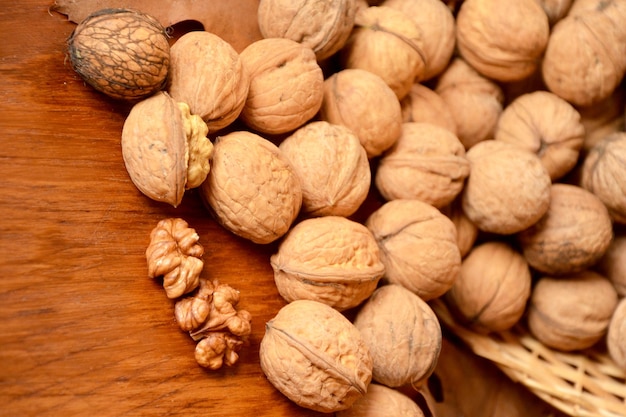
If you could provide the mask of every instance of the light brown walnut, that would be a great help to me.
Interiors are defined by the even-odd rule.
[[[426,68],[426,57],[422,51],[424,43],[421,31],[415,22],[402,11],[380,5],[359,10],[355,18],[355,26],[348,40],[340,52],[341,64],[343,69],[362,69],[377,75],[393,90],[399,100],[406,96],[415,80],[423,79]]]
[[[460,270],[461,258],[456,239],[456,230],[452,221],[433,206],[418,200],[399,199],[385,203],[368,217],[365,224],[374,236],[380,248],[381,258],[385,268],[385,280],[391,283],[401,285],[427,301],[439,297],[450,289]]]
[[[298,129],[279,144],[279,148],[291,163],[300,181],[302,192],[302,212],[310,216],[334,215],[347,217],[355,213],[367,197],[371,183],[371,172],[367,154],[356,135],[347,127],[322,121],[313,121]]]
[[[346,409],[353,405],[355,401],[365,395],[372,378],[372,360],[369,351],[356,327],[342,314],[328,305],[313,300],[298,300],[285,305],[266,325],[266,330],[260,344],[259,356],[261,368],[272,385],[288,398],[300,406],[324,413],[331,413]]]
[[[181,36],[172,46],[170,50],[171,60],[167,90],[174,99],[188,104],[192,114],[199,115],[206,123],[211,133],[226,127],[236,120],[244,107],[247,98],[250,82],[250,78],[237,51],[227,42],[215,34],[205,31],[191,31]]]
[[[549,37],[550,29],[547,15],[537,0],[465,0],[461,6],[456,19],[456,29],[457,47],[461,56],[476,70],[490,79],[506,82],[520,80],[530,76],[539,65]]]
[[[206,337],[200,340],[197,344],[195,350],[195,358],[199,365],[210,370],[216,370],[220,368],[224,365],[231,366],[237,362],[239,357],[238,353],[245,343],[241,339],[226,332],[212,332]]]
[[[235,131],[219,137],[215,140],[212,168],[207,178],[200,188],[201,196],[206,206],[220,224],[233,233],[256,243],[265,244],[275,241],[287,232],[299,213],[302,201],[302,192],[298,177],[287,159],[276,145],[259,135],[246,131]]]
[[[381,384],[371,383],[366,394],[360,398],[348,409],[335,413],[336,417],[378,417],[382,416],[393,417],[397,416],[408,417],[424,417],[424,413],[414,400],[398,390],[386,386]]]
[[[330,57],[343,47],[353,28],[358,5],[356,0],[335,0],[319,2],[313,2],[302,0],[260,0],[258,8],[258,23],[260,31],[264,38],[285,38],[300,42],[314,51],[318,61],[322,61]]]
[[[511,102],[503,111],[497,124],[495,139],[514,144],[537,154],[548,171],[553,181],[561,178],[571,170],[577,163],[584,140],[585,130],[579,113],[573,106],[563,99],[548,91],[537,91],[521,95]]]
[[[549,208],[541,219],[529,228],[519,233],[518,238],[524,256],[532,267],[544,273],[554,275],[578,272],[595,264],[605,253],[613,238],[613,227],[608,211],[604,205],[595,195],[581,187],[562,183],[556,183],[551,186]]]
[[[335,73],[326,79],[324,83],[324,96],[320,112],[320,119],[335,124],[346,126],[354,132],[367,152],[368,158],[376,157],[393,145],[401,133],[402,116],[400,102],[389,86],[378,76],[368,71],[360,69],[344,69]]]
[[[581,185],[600,199],[607,208],[613,221],[622,224],[626,224],[626,132],[616,132],[599,141],[594,147],[590,149],[583,162]]]
[[[379,287],[359,310],[354,320],[355,325],[369,349],[373,362],[373,380],[389,387],[396,388],[409,385],[417,387],[425,383],[433,372],[438,359],[442,344],[442,332],[437,316],[427,303],[414,293],[399,285],[390,284]]]
[[[152,230],[150,234],[150,242],[145,252],[148,268],[148,277],[153,278],[162,278],[167,297],[171,299],[175,299],[194,290],[199,284],[199,276],[203,266],[203,262],[201,258],[204,253],[204,248],[198,243],[199,237],[195,229],[191,228],[186,221],[180,218],[167,218],[160,221]]]
[[[295,130],[315,116],[322,104],[324,75],[311,48],[293,40],[284,38],[267,38],[253,42],[239,54],[250,77],[250,86],[245,104],[240,115],[241,120],[249,127],[262,133],[279,134]]]
[[[403,122],[429,123],[440,126],[447,129],[451,132],[456,135],[457,131],[456,122],[447,104],[440,95],[430,88],[420,83],[414,83],[409,92],[400,102],[402,112]]]
[[[495,241],[487,241],[476,246],[472,249],[463,261],[460,274],[454,282],[451,288],[445,295],[445,301],[457,317],[468,326],[481,333],[508,330],[518,323],[524,314],[531,291],[531,272],[528,264],[524,257],[509,244],[505,242]]]
[[[375,185],[384,198],[388,200],[399,199],[415,199],[420,200],[439,208],[448,204],[456,198],[464,187],[465,179],[470,175],[470,164],[465,155],[465,148],[458,138],[450,131],[434,124],[409,122],[402,125],[402,134],[395,144],[382,155],[379,161],[375,177]]]
[[[471,165],[471,173],[467,180],[461,196],[463,210],[470,220],[482,231],[506,235],[517,233],[535,224],[547,212],[550,202],[550,192],[551,180],[547,170],[537,154],[510,143],[494,140],[484,140],[473,147],[465,154]]]
[[[285,235],[276,252],[270,259],[276,285],[281,296],[289,302],[301,299],[315,300],[341,311],[357,306],[371,295],[384,273],[384,268],[376,241],[368,229],[358,222],[339,216],[324,216],[306,219],[297,224]]]
[[[528,325],[531,333],[545,346],[562,351],[574,351],[589,348],[605,337],[607,332],[610,321],[618,302],[617,293],[609,281],[604,277],[592,271],[586,270],[574,274],[570,274],[557,277],[541,276],[533,288],[527,314]]]

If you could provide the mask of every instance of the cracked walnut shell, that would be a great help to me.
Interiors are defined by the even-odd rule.
[[[153,278],[162,277],[165,291],[168,298],[174,299],[194,290],[199,284],[199,276],[203,266],[202,256],[204,252],[203,247],[198,243],[199,237],[195,229],[189,227],[187,222],[179,218],[167,218],[160,221],[153,229],[150,234],[150,242],[145,252],[148,268],[148,277]]]
[[[378,245],[369,230],[361,224],[340,216],[325,216],[306,219],[297,224],[286,234],[277,251],[270,259],[276,285],[281,296],[289,302],[300,299],[314,300],[328,305],[338,310],[345,310],[358,305],[372,294],[384,272],[384,266],[381,261]]]
[[[266,323],[266,330],[260,345],[259,353],[261,368],[272,385],[288,398],[300,406],[324,413],[331,413],[349,408],[358,399],[366,393],[372,377],[372,360],[369,351],[356,327],[342,314],[328,305],[313,300],[296,300],[283,307],[274,318]]]
[[[197,116],[192,114],[186,103],[177,102],[165,92],[160,92],[135,104],[130,111],[124,123],[121,136],[122,154],[127,171],[134,185],[145,195],[154,200],[164,202],[176,207],[181,203],[185,190],[198,187],[205,179],[210,169],[210,160],[213,150],[213,143],[206,137],[208,129],[205,123]]]
[[[205,205],[223,227],[237,235],[257,243],[264,244],[272,242],[286,233],[299,213],[302,202],[302,191],[298,177],[288,160],[276,145],[259,135],[246,131],[235,131],[216,138],[211,171],[200,188],[200,192]]]

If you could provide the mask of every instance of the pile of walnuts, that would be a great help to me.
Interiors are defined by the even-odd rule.
[[[423,416],[423,411],[397,398],[406,385],[420,390],[434,370],[441,347],[441,327],[428,301],[441,298],[460,321],[477,332],[491,333],[523,325],[544,345],[561,351],[578,351],[605,343],[615,363],[626,370],[626,142],[623,80],[626,70],[626,2],[618,0],[468,0],[462,1],[410,0],[307,2],[295,0],[260,0],[257,20],[263,37],[238,53],[218,36],[201,30],[184,34],[166,51],[162,47],[147,67],[167,65],[166,81],[155,70],[150,93],[133,105],[122,132],[122,152],[131,181],[148,197],[177,207],[186,189],[197,188],[209,214],[228,231],[258,244],[279,243],[271,259],[276,285],[286,304],[267,325],[260,349],[260,364],[269,381],[286,396],[303,407],[344,416],[374,415],[379,404],[392,404],[410,415]],[[212,325],[202,324],[217,306],[204,303],[219,291],[219,284],[170,277],[147,251],[150,276],[162,276],[165,289],[175,297],[195,290],[176,310],[182,328],[204,339]],[[229,310],[237,325],[249,323],[249,315],[235,310],[236,300]],[[359,222],[368,195],[379,203]],[[246,333],[224,324],[233,340],[242,342]],[[194,261],[184,257],[180,264],[193,268]],[[134,84],[127,98],[138,98]]]

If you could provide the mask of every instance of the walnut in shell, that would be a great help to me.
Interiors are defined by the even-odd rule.
[[[355,19],[355,27],[350,37],[340,52],[342,67],[346,69],[359,69],[366,70],[381,77],[384,81],[394,92],[400,101],[406,96],[415,80],[423,78],[426,67],[426,58],[422,50],[424,41],[421,30],[417,26],[415,22],[402,11],[383,6],[374,6],[359,10]]]
[[[561,178],[576,165],[583,144],[585,131],[578,111],[569,103],[551,92],[545,91],[537,91],[521,95],[514,100],[505,108],[498,121],[494,139],[515,144],[533,152],[537,153],[553,181]]]
[[[529,330],[538,340],[548,347],[563,351],[570,351],[581,350],[592,346],[605,337],[612,316],[618,302],[617,293],[609,281],[604,277],[592,271],[587,270],[576,273],[555,277],[544,276],[539,278],[532,291],[527,316]]]
[[[610,321],[607,331],[606,344],[609,355],[619,368],[626,370],[626,298],[621,298],[618,302]]]
[[[493,81],[481,75],[464,60],[456,57],[437,79],[435,90],[441,97],[447,105],[455,119],[457,130],[456,134],[467,150],[479,142],[493,137],[498,120],[503,110],[504,95],[501,87]]]
[[[620,83],[626,70],[626,55],[624,48],[626,41],[626,30],[623,23],[626,18],[626,4],[620,0],[595,0],[586,2],[578,6],[574,2],[569,14],[556,23],[552,30],[541,67],[544,80],[549,90],[575,105],[586,106],[596,103],[608,97]]]
[[[611,218],[617,223],[626,224],[626,132],[616,132],[599,141],[589,152],[586,156],[583,163],[581,185],[600,199],[608,209]]]
[[[237,119],[245,104],[248,93],[250,82],[249,74],[244,67],[240,56],[232,46],[220,37],[212,33],[204,31],[192,31],[181,36],[172,46],[170,50],[171,60],[168,84],[168,91],[173,98],[188,104],[192,113],[199,116],[207,123],[210,132],[214,132],[227,126]]]
[[[386,202],[368,217],[365,224],[374,236],[380,248],[381,258],[385,268],[385,279],[391,283],[401,285],[427,301],[439,297],[449,290],[457,276],[461,266],[461,256],[456,240],[456,230],[452,221],[433,206],[418,200],[400,200]]]
[[[611,243],[613,236],[613,230],[608,211],[602,202],[590,192],[578,186],[561,183],[556,183],[551,186],[549,208],[543,217],[528,229],[522,231],[518,236],[520,245],[524,255],[531,267],[544,273],[553,275],[577,272],[591,266],[601,258]]]
[[[240,116],[246,125],[262,133],[277,134],[289,132],[301,126],[317,113],[322,103],[324,75],[311,48],[293,40],[284,38],[268,38],[253,42],[242,51],[240,56],[247,71],[250,75],[250,85],[247,98]]]
[[[473,147],[465,154],[471,165],[471,173],[462,192],[462,207],[467,216],[481,230],[492,233],[503,234],[511,234],[519,232],[535,224],[547,211],[550,203],[550,192],[551,180],[548,172],[538,156],[532,152],[507,142],[492,140],[484,140]]]
[[[328,305],[313,300],[298,300],[284,306],[266,325],[265,333],[261,341],[259,353],[261,368],[268,379],[281,393],[300,406],[325,413],[331,413],[349,408],[358,399],[366,393],[372,377],[372,360],[369,351],[358,330],[346,317]]]
[[[180,218],[167,218],[160,221],[153,229],[150,234],[150,242],[145,252],[148,268],[148,277],[153,278],[162,278],[164,289],[168,298],[175,299],[196,289],[199,284],[199,276],[203,266],[203,262],[201,258],[204,253],[204,248],[198,243],[199,237],[195,229],[191,228],[186,221]]]
[[[401,387],[407,385],[417,387],[424,383],[433,372],[442,347],[442,336],[440,324],[435,314],[426,302],[414,293],[399,285],[390,284],[382,286],[375,291],[357,313],[354,322],[370,352],[373,362],[373,380],[390,387]]]
[[[420,200],[439,208],[449,204],[462,190],[466,179],[470,173],[470,165],[465,156],[465,147],[453,133],[446,129],[430,123],[403,123],[402,128],[402,134],[393,146],[384,153],[380,159],[375,178],[376,187],[386,200],[401,199],[415,199]]]
[[[146,98],[163,88],[167,79],[170,61],[170,47],[165,28],[152,16],[137,10],[121,8],[108,8],[93,12],[76,26],[67,40],[68,56],[73,69],[89,84],[97,90],[115,99],[136,100]]]
[[[389,86],[378,76],[368,71],[360,69],[344,69],[335,73],[326,79],[324,83],[324,96],[320,112],[320,119],[335,124],[346,126],[356,134],[367,153],[369,159],[379,155],[394,144],[401,134],[402,116],[400,102]]]
[[[207,178],[200,188],[201,196],[206,206],[222,226],[233,233],[256,243],[264,244],[272,242],[284,235],[296,218],[300,210],[302,201],[302,192],[299,180],[290,163],[277,146],[265,138],[248,131],[235,131],[216,138],[212,163],[212,168]]]
[[[364,225],[341,216],[325,216],[306,219],[297,224],[286,234],[277,251],[270,259],[276,285],[281,296],[289,302],[301,299],[314,300],[328,305],[340,311],[357,306],[372,294],[384,272],[384,267],[376,240]]]
[[[291,163],[300,181],[302,189],[302,212],[312,216],[334,215],[348,217],[356,211],[367,197],[371,182],[371,172],[367,154],[356,135],[347,127],[340,125],[334,125],[324,121],[315,121],[304,125],[280,143],[279,148]]]
[[[413,417],[425,417],[424,413],[414,400],[398,390],[376,383],[371,383],[366,394],[360,398],[348,409],[335,413],[335,417],[376,417],[385,416],[390,417],[394,416]]]
[[[135,104],[130,111],[124,123],[121,138],[122,154],[127,171],[134,185],[145,195],[154,200],[168,203],[175,207],[180,204],[186,189],[199,187],[210,171],[210,160],[213,150],[213,144],[206,136],[208,132],[207,126],[199,116],[191,114],[189,107],[186,103],[177,102],[165,92],[157,92],[156,94]]]
[[[529,76],[536,70],[548,42],[550,30],[548,18],[544,10],[536,0],[465,0],[459,10],[456,21],[457,46],[460,54],[473,68],[490,79],[506,82],[520,80]]]
[[[626,297],[626,234],[622,234],[616,235],[602,257],[593,268],[598,270],[603,275],[607,277],[613,284],[620,297]]]
[[[320,2],[311,2],[304,0],[260,0],[258,8],[258,22],[260,31],[264,38],[287,38],[301,43],[314,51],[318,61],[328,58],[343,47],[353,28],[357,6],[357,0],[335,0]]]
[[[448,64],[454,52],[456,41],[455,19],[450,9],[441,0],[386,0],[382,5],[402,11],[415,22],[421,32],[423,40],[421,50],[424,56],[425,66],[424,73],[415,81],[424,81],[432,79],[443,71]]]
[[[409,93],[400,101],[403,120],[403,122],[429,123],[440,126],[447,129],[451,132],[456,135],[457,131],[456,122],[447,104],[441,97],[441,96],[430,88],[420,83],[414,83]]]
[[[457,317],[468,326],[479,332],[488,333],[494,331],[501,331],[509,329],[522,319],[531,291],[531,274],[529,266],[525,258],[509,244],[505,242],[495,241],[487,241],[474,247],[463,261],[460,274],[454,282],[451,288],[445,295],[445,301]]]

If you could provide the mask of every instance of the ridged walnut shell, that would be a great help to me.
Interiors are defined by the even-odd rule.
[[[465,0],[461,6],[456,18],[456,29],[457,45],[460,55],[481,74],[493,80],[508,82],[524,79],[532,74],[537,68],[547,44],[550,32],[548,17],[537,0]]]
[[[290,163],[277,146],[265,138],[248,131],[234,131],[215,140],[211,171],[200,188],[202,198],[204,202],[219,223],[228,230],[237,235],[257,243],[264,244],[272,242],[281,237],[288,231],[300,211],[302,199],[301,187],[297,176]]]
[[[311,48],[315,53],[318,61],[324,60],[337,52],[343,47],[353,28],[358,1],[354,0],[342,0],[318,1],[312,2],[304,0],[260,0],[258,10],[258,22],[260,31],[264,38],[285,38],[297,41]]]
[[[170,50],[171,59],[168,91],[173,98],[188,104],[192,113],[201,117],[207,124],[211,133],[228,126],[238,118],[245,104],[250,84],[249,75],[245,69],[239,55],[231,45],[215,34],[204,31],[192,31],[181,36],[172,46]]]
[[[562,183],[556,183],[551,186],[549,208],[541,219],[529,228],[519,233],[518,238],[522,251],[530,266],[544,273],[554,275],[578,272],[595,264],[605,253],[613,238],[613,227],[608,211],[604,205],[595,195],[581,187]]]
[[[444,128],[457,135],[457,128],[455,119],[447,104],[440,95],[430,88],[420,83],[414,83],[409,93],[401,101],[401,106],[403,122],[417,122],[430,123]]]
[[[324,75],[311,48],[293,40],[282,38],[265,38],[252,43],[241,52],[240,56],[250,76],[250,86],[247,99],[240,116],[242,121],[250,127],[262,133],[279,134],[295,130],[316,115],[322,103]]]
[[[470,164],[465,155],[465,148],[458,138],[449,130],[430,123],[404,123],[402,127],[402,134],[395,144],[381,156],[375,177],[375,183],[379,191],[387,200],[400,199],[415,199],[420,200],[439,208],[451,203],[462,190],[466,179],[470,173]]]
[[[349,409],[340,411],[336,413],[336,417],[370,417],[391,416],[414,417],[424,417],[424,413],[414,400],[409,397],[398,390],[386,386],[381,384],[371,383],[366,394],[355,402]]]
[[[514,144],[537,154],[548,171],[552,180],[559,179],[569,172],[577,163],[584,139],[585,129],[578,111],[569,103],[551,92],[543,91],[537,91],[521,95],[512,101],[503,111],[499,119],[494,139]]]
[[[341,311],[358,305],[372,294],[384,272],[384,266],[381,261],[379,249],[376,241],[368,229],[360,223],[338,216],[324,216],[304,220],[297,224],[286,234],[277,251],[270,259],[276,285],[281,296],[289,302],[301,299],[307,299],[321,302]]]
[[[384,204],[369,216],[365,224],[374,236],[380,248],[381,258],[385,266],[385,279],[392,283],[401,285],[418,295],[426,301],[439,297],[450,289],[460,270],[461,258],[456,239],[456,230],[452,221],[433,206],[418,200],[393,200]]]
[[[592,271],[586,270],[578,273],[555,277],[544,276],[539,278],[532,291],[527,314],[529,330],[538,340],[548,347],[563,351],[574,351],[591,347],[605,337],[612,316],[618,302],[617,293],[609,281],[604,277]]]
[[[69,59],[73,69],[89,84],[97,90],[115,99],[136,100],[148,97],[164,87],[167,79],[170,61],[170,46],[165,30],[158,20],[147,14],[131,9],[113,8],[100,10],[91,14],[78,24],[67,41]]]
[[[445,295],[445,300],[457,317],[463,322],[477,331],[486,333],[510,329],[522,318],[531,292],[531,274],[529,266],[523,256],[507,243],[496,241],[487,241],[473,248],[464,260],[461,267],[461,271],[451,288]]]
[[[326,304],[309,300],[298,300],[284,306],[266,325],[265,335],[261,341],[259,353],[261,368],[271,383],[288,398],[300,406],[324,413],[331,413],[349,408],[358,399],[366,393],[372,377],[372,361],[369,351],[356,327],[342,314]]]
[[[373,362],[373,380],[389,387],[401,387],[407,385],[418,386],[425,382],[434,370],[442,347],[442,331],[436,315],[426,302],[409,290],[399,285],[390,284],[379,287],[360,309],[355,317],[354,322],[370,352]]]
[[[290,161],[300,180],[303,198],[302,211],[311,216],[335,215],[347,217],[353,214],[366,199],[371,186],[371,172],[367,155],[358,138],[350,129],[341,125],[334,125],[324,121],[315,121],[304,125],[280,143],[279,148]]]

